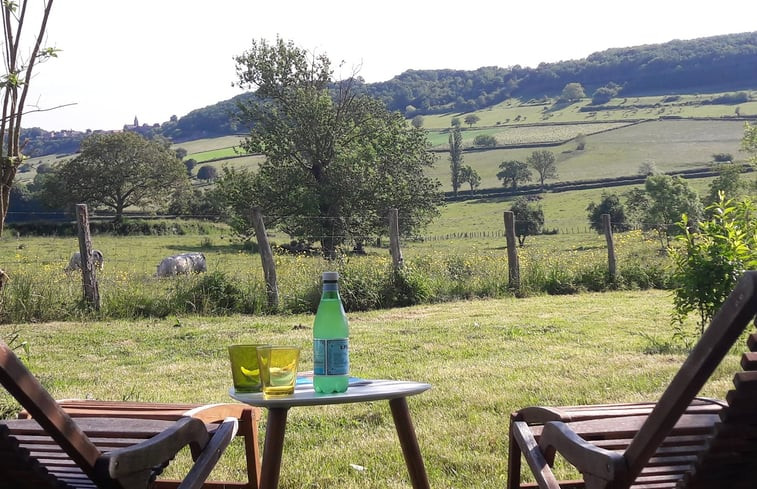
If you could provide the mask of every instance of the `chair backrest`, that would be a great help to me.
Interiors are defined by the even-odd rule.
[[[737,372],[733,378],[734,387],[726,397],[728,405],[719,413],[720,421],[715,424],[705,449],[699,454],[693,467],[679,483],[679,487],[684,487],[688,489],[722,487],[731,489],[744,488],[752,488],[756,486],[755,476],[757,469],[757,335],[753,333],[749,337],[747,344],[750,351],[743,354],[741,364],[743,371]]]
[[[699,341],[665,391],[647,419],[631,442],[624,455],[628,470],[628,479],[621,486],[628,487],[639,474],[678,420],[757,313],[757,271],[748,271],[740,279],[733,290],[712,320]]]
[[[95,476],[95,463],[101,453],[68,414],[62,410],[54,399],[23,364],[5,342],[0,341],[0,382],[11,395],[30,413],[32,417],[55,441],[88,476],[94,480]]]

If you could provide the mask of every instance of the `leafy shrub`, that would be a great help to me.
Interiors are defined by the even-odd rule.
[[[591,229],[593,229],[600,234],[604,233],[604,226],[602,220],[602,215],[607,213],[610,217],[611,228],[615,232],[629,231],[630,227],[627,221],[625,213],[625,208],[617,194],[611,194],[603,191],[600,203],[596,204],[592,201],[586,208]]]
[[[609,272],[606,265],[595,264],[591,266],[582,268],[577,272],[575,281],[580,287],[582,289],[593,292],[601,292],[616,288],[610,279]]]
[[[566,295],[578,293],[581,289],[575,282],[574,278],[570,273],[570,272],[559,267],[552,267],[547,274],[543,286],[545,292],[551,295]]]
[[[710,206],[712,218],[699,223],[698,231],[691,231],[685,214],[680,225],[684,233],[676,240],[683,245],[680,249],[675,248],[670,251],[674,262],[673,282],[674,286],[674,320],[681,324],[688,314],[697,311],[699,318],[700,334],[728,295],[744,270],[757,267],[757,207],[748,199],[738,202],[727,200],[721,192],[720,201]]]
[[[496,147],[496,140],[495,136],[482,134],[475,137],[473,142],[474,146],[479,147]]]
[[[384,286],[384,278],[367,273],[357,273],[345,272],[340,279],[340,293],[345,309],[349,311],[365,311],[375,309],[382,307],[382,302],[381,291]]]
[[[90,230],[92,234],[111,234],[119,236],[142,235],[170,235],[207,234],[227,227],[214,223],[173,219],[165,220],[129,219],[128,218],[119,223],[111,221],[90,221]],[[26,236],[77,236],[77,229],[75,221],[66,220],[57,222],[47,221],[36,221],[12,223],[8,226],[20,234]]]
[[[419,273],[412,267],[405,266],[391,274],[390,278],[382,292],[384,299],[384,303],[388,307],[401,307],[419,304],[426,302],[432,295],[432,289],[427,277]]]
[[[619,267],[616,279],[619,288],[624,289],[639,289],[643,290],[652,288],[665,289],[669,287],[669,277],[667,272],[663,266],[656,266],[653,264],[644,264],[637,262],[632,262]]]
[[[198,312],[208,314],[226,314],[234,312],[244,312],[242,305],[244,303],[242,290],[222,272],[213,272],[204,275],[196,284],[178,296],[183,297],[187,312]]]

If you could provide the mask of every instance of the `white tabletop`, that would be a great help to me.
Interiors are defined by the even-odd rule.
[[[367,379],[360,379],[351,382],[346,392],[326,394],[314,392],[312,383],[300,384],[296,386],[294,394],[290,395],[265,398],[262,393],[236,393],[233,387],[229,390],[231,397],[241,402],[258,407],[282,407],[307,406],[350,403],[379,400],[387,400],[419,394],[431,388],[431,384],[410,381]]]

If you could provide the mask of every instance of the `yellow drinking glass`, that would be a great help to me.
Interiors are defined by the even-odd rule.
[[[257,352],[258,348],[270,345],[254,344],[239,344],[237,345],[230,345],[228,348],[231,367],[233,384],[236,392],[259,392],[262,388],[260,377]]]
[[[293,394],[296,382],[298,365],[300,353],[300,348],[289,346],[262,346],[257,349],[258,361],[263,392],[266,397],[288,395]]]

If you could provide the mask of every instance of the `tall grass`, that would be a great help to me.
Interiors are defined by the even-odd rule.
[[[293,314],[314,312],[320,296],[320,274],[327,269],[340,272],[345,307],[352,312],[466,299],[553,294],[628,289],[665,288],[668,284],[664,256],[658,259],[642,253],[639,243],[645,243],[640,232],[632,232],[618,238],[617,252],[620,262],[617,279],[612,281],[607,272],[606,253],[600,245],[570,245],[567,250],[557,251],[554,236],[532,237],[528,246],[519,249],[521,267],[522,287],[518,292],[510,288],[505,248],[469,240],[439,244],[419,243],[408,246],[404,269],[395,273],[387,250],[370,247],[368,256],[344,255],[332,262],[313,256],[276,255],[276,262],[280,303],[276,311],[268,309],[265,285],[258,255],[228,245],[215,247],[205,238],[182,236],[183,240],[197,239],[208,258],[209,273],[158,279],[145,260],[147,244],[153,241],[170,243],[170,237],[110,238],[132,247],[119,259],[111,259],[107,238],[97,237],[106,250],[106,267],[97,275],[102,306],[99,311],[91,311],[82,301],[81,277],[77,274],[65,275],[57,266],[37,255],[45,252],[49,256],[66,256],[53,245],[66,242],[35,237],[31,242],[40,246],[34,251],[25,249],[17,252],[19,258],[10,271],[12,279],[0,295],[0,322],[10,323],[89,319],[128,319],[191,315],[265,314],[274,312]],[[589,235],[590,240],[598,242],[601,238]]]

